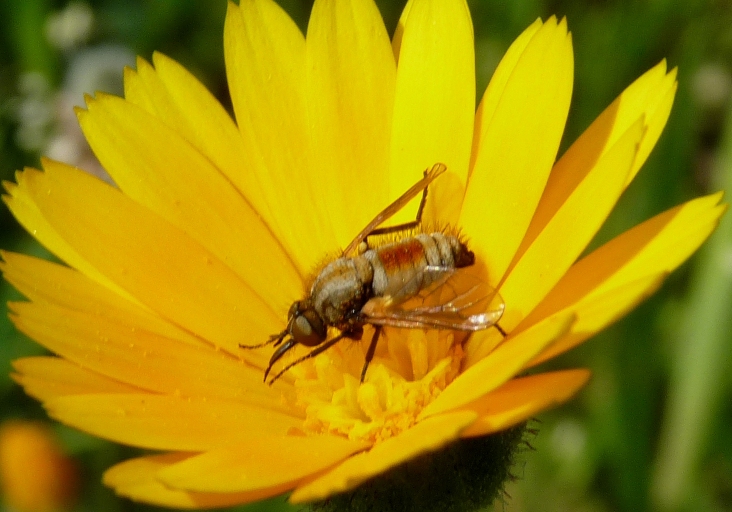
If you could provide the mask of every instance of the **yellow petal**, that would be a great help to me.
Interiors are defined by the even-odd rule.
[[[573,62],[571,38],[566,29],[565,20],[558,24],[555,18],[550,18],[540,29],[533,25],[526,30],[533,35],[527,43],[525,34],[514,44],[523,49],[519,57],[514,47],[509,51],[506,63],[499,64],[476,113],[472,168],[460,218],[460,226],[471,239],[471,246],[479,261],[485,262],[493,283],[500,281],[511,261],[528,227],[556,156],[566,119],[572,90]]]
[[[80,124],[90,145],[111,177],[125,194],[188,234],[243,278],[266,303],[285,305],[300,293],[302,282],[292,262],[258,215],[242,197],[240,193],[208,158],[177,133],[144,110],[120,98],[99,94],[97,100],[87,99],[88,111],[78,110]]]
[[[690,201],[656,216],[613,239],[575,264],[544,299],[515,330],[521,330],[559,311],[572,308],[582,300],[589,300],[652,276],[671,272],[691,255],[716,227],[727,206],[718,204],[722,196],[721,192]]]
[[[210,346],[189,333],[166,321],[139,303],[131,301],[89,278],[77,270],[44,260],[26,255],[4,251],[0,251],[0,255],[4,261],[0,261],[0,268],[6,280],[31,301],[52,304],[116,321],[196,346]]]
[[[448,172],[431,186],[424,218],[427,223],[437,220],[453,224],[457,219],[467,177],[472,139],[475,102],[475,71],[473,31],[469,10],[464,0],[450,1],[429,0],[410,3],[400,21],[398,45],[399,49],[391,149],[390,196],[393,200],[422,177],[422,172],[440,161],[447,166]],[[394,224],[414,220],[417,199],[412,205],[394,218]]]
[[[601,157],[586,174],[585,178],[572,192],[550,220],[524,251],[519,251],[520,257],[512,266],[506,279],[499,289],[507,307],[501,321],[502,328],[512,330],[541,300],[561,278],[580,255],[610,213],[626,183],[644,133],[643,119],[638,119],[617,142],[614,146]],[[584,173],[581,167],[577,172]]]
[[[589,370],[577,369],[546,373],[525,377],[513,379],[494,391],[468,406],[472,410],[479,413],[480,417],[462,433],[462,437],[471,437],[491,434],[509,428],[530,418],[538,413],[568,400],[588,381],[590,374]]]
[[[241,402],[207,398],[189,398],[141,393],[143,394],[90,394],[59,397],[44,404],[50,416],[68,425],[91,434],[120,443],[146,448],[164,450],[202,451],[236,442],[243,437],[255,437],[265,435],[285,435],[289,429],[301,426],[302,420],[277,412],[247,405]]]
[[[20,224],[47,249],[58,258],[111,290],[115,293],[132,301],[136,301],[132,296],[101,273],[83,257],[64,239],[40,210],[28,194],[26,178],[39,171],[27,167],[24,172],[16,172],[17,185],[9,182],[2,182],[9,195],[3,195],[3,200]]]
[[[474,411],[460,411],[426,419],[395,437],[386,440],[374,446],[370,451],[355,455],[321,477],[297,488],[290,497],[290,502],[299,503],[323,499],[331,495],[352,489],[366,480],[421,454],[436,450],[458,437],[461,431],[473,422],[477,416]]]
[[[298,27],[273,0],[247,1],[238,6],[230,1],[224,29],[224,46],[228,82],[238,126],[248,155],[247,168],[256,178],[263,195],[263,202],[270,206],[273,217],[273,228],[289,253],[297,256],[296,262],[301,273],[310,273],[326,253],[340,249],[319,192],[317,166],[311,152],[304,81],[305,77],[305,40]]]
[[[561,311],[572,311],[577,314],[578,320],[569,333],[550,345],[525,366],[529,367],[536,365],[570,349],[589,338],[623,316],[658,289],[668,273],[662,273],[649,276],[626,283],[619,283],[617,287],[598,294],[591,294]]]
[[[165,507],[188,509],[200,509],[232,506],[256,501],[285,492],[290,487],[284,486],[244,493],[198,493],[182,490],[172,489],[157,479],[157,473],[165,468],[188,458],[190,454],[171,453],[131,459],[116,465],[106,471],[102,481],[108,486],[114,489],[117,494],[131,499]]]
[[[222,106],[198,80],[180,64],[157,51],[153,56],[154,68],[144,59],[138,58],[137,71],[125,69],[125,96],[127,100],[143,108],[160,119],[190,143],[218,168],[262,217],[269,227],[273,224],[272,214],[249,163],[252,158],[247,152],[242,138],[236,125]]]
[[[639,147],[638,156],[628,180],[628,185],[646,161],[662,132],[670,115],[678,85],[676,79],[677,69],[673,69],[662,77],[659,84],[651,82],[658,72],[659,76],[667,68],[664,60],[628,88],[620,97],[621,106],[617,115],[619,120],[625,112],[627,107],[628,117],[632,117],[630,105],[631,101],[638,101],[645,107],[643,111],[647,126],[646,135]],[[618,129],[623,124],[617,122]],[[641,90],[643,86],[647,87],[646,91]],[[649,83],[645,82],[646,76]]]
[[[210,451],[173,465],[158,472],[158,478],[164,483],[174,488],[202,492],[219,492],[223,493],[253,491],[281,486],[289,483],[293,487],[302,479],[325,470],[356,452],[369,447],[366,443],[353,441],[333,436],[308,437],[302,436],[265,436]]]
[[[401,49],[402,38],[403,38],[406,21],[408,19],[412,6],[416,3],[415,0],[408,0],[402,11],[400,18],[394,32],[392,40],[392,49],[395,60],[398,60]]]
[[[634,82],[608,107],[570,148],[554,166],[535,214],[514,260],[514,264],[523,257],[518,267],[526,266],[527,250],[534,253],[534,260],[551,260],[552,264],[536,270],[537,274],[531,277],[519,268],[513,269],[500,293],[507,297],[507,303],[521,311],[512,320],[510,312],[504,316],[504,325],[511,327],[537,303],[565,271],[578,253],[577,249],[586,245],[586,238],[595,233],[594,223],[605,217],[594,215],[602,211],[597,202],[613,204],[640,168],[659,136],[668,117],[676,89],[675,70],[667,74],[665,62],[661,62]],[[597,191],[590,206],[577,200],[583,196],[587,201],[588,181],[597,183],[602,180],[601,171],[612,171],[611,153],[618,154],[619,146],[636,128],[639,122],[643,124],[643,136],[638,145],[636,155],[622,185],[615,186],[618,176],[609,175],[606,188]],[[549,239],[547,231],[552,232],[551,224],[561,224],[561,216],[569,217],[573,229],[561,241]],[[540,251],[543,242],[536,237],[544,238],[543,246],[552,253],[550,259]],[[522,289],[525,280],[531,280],[532,286]],[[556,258],[559,250],[563,251],[565,258]],[[593,229],[574,229],[579,220],[579,226]],[[617,162],[619,170],[626,166]],[[572,249],[572,241],[578,242]]]
[[[167,125],[181,134],[187,129],[186,114],[185,109],[181,110],[175,103],[173,99],[157,75],[155,70],[148,61],[139,56],[136,60],[136,69],[125,67],[123,71],[124,81],[124,96],[127,101],[158,117]]]
[[[23,387],[27,394],[41,401],[48,401],[59,396],[89,393],[137,393],[143,391],[138,388],[109,378],[97,373],[84,369],[79,366],[64,359],[53,357],[43,356],[41,357],[29,357],[16,360],[12,362],[13,368],[17,373],[12,374],[12,378]]]
[[[540,203],[521,248],[527,247],[555,214],[591,170],[595,168],[598,161],[626,135],[629,129],[641,119],[645,125],[645,134],[638,148],[638,153],[626,181],[626,186],[630,182],[646,159],[661,133],[670,112],[676,90],[675,69],[667,74],[664,60],[639,78],[614,100],[566,152],[553,168]]]
[[[547,29],[541,19],[537,19],[515,39],[501,59],[493,74],[480,102],[476,116],[476,129],[473,142],[476,148],[480,147],[482,135],[482,130],[486,128],[496,112],[502,101],[502,91],[508,87],[514,71],[518,65],[526,66],[522,62],[526,57],[524,53],[529,45],[536,45],[535,35],[541,28],[545,33]],[[546,22],[552,30],[556,30],[556,19],[551,18]],[[477,155],[473,154],[473,159]]]
[[[188,345],[144,330],[134,325],[119,323],[85,313],[46,304],[26,303],[11,303],[11,318],[18,329],[50,350],[83,367],[115,379],[150,391],[186,397],[217,397],[280,410],[286,413],[292,412],[280,403],[280,392],[262,384],[262,371],[213,348]]]
[[[221,105],[197,79],[178,63],[160,53],[154,53],[153,58],[155,69],[144,59],[138,58],[137,70],[125,69],[125,96],[128,101],[142,108],[159,119],[179,136],[181,136],[217,168],[236,189],[237,193],[251,206],[267,228],[273,231],[278,239],[282,236],[270,205],[266,203],[265,196],[255,173],[251,172],[253,155],[247,149],[238,128]],[[249,226],[249,222],[242,219],[232,227]],[[298,267],[297,261],[289,261],[286,265]],[[233,234],[228,237],[236,241],[238,235]],[[256,219],[255,226],[261,223]],[[147,134],[147,129],[140,132]]]
[[[494,390],[514,376],[522,367],[545,347],[568,332],[575,319],[575,315],[571,314],[556,315],[535,326],[533,329],[525,331],[515,336],[511,335],[494,351],[459,375],[437,398],[423,409],[418,418],[424,418],[463,406]]]
[[[349,1],[319,0],[314,3],[308,27],[306,46],[306,91],[313,150],[318,166],[319,199],[324,202],[341,247],[348,245],[355,236],[388,202],[387,177],[389,166],[391,130],[396,72],[396,67],[387,32],[376,5],[370,0],[355,0]]]
[[[87,174],[59,163],[47,162],[46,172],[25,172],[27,193],[58,232],[103,274],[152,309],[178,325],[235,354],[241,354],[239,344],[263,340],[281,328],[282,317],[271,310],[230,268],[184,233],[132,201],[116,189]],[[79,196],[87,199],[83,204],[78,200]]]

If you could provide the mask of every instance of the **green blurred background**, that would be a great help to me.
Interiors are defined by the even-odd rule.
[[[732,339],[729,320],[732,265],[732,226],[728,215],[715,235],[693,259],[670,277],[662,290],[618,324],[555,362],[550,367],[590,366],[595,378],[574,401],[531,422],[539,431],[513,471],[518,479],[508,485],[505,500],[494,505],[498,511],[732,511]],[[597,244],[671,206],[702,194],[732,187],[732,72],[732,2],[706,0],[604,1],[517,0],[506,2],[469,1],[475,27],[478,90],[483,91],[499,59],[514,38],[537,17],[567,16],[575,47],[575,88],[564,148],[635,78],[664,58],[679,69],[679,90],[669,123],[657,147],[597,239]],[[76,126],[70,107],[81,102],[83,92],[121,92],[121,67],[158,49],[185,64],[228,106],[222,46],[225,1],[91,0],[85,2],[6,0],[0,3],[0,178],[11,181],[14,171],[26,165],[37,166],[41,154],[94,168]],[[56,425],[52,426],[66,451],[74,457],[82,473],[82,488],[75,510],[123,511],[152,509],[116,497],[99,482],[104,469],[135,452]],[[0,422],[14,417],[47,421],[42,408],[8,378],[12,358],[43,353],[42,349],[15,331],[4,316],[0,321]],[[44,254],[2,207],[0,211],[0,248],[35,254]],[[282,0],[282,4],[304,31],[312,1]],[[389,30],[393,32],[403,1],[377,1]],[[281,498],[237,509],[249,511],[295,510]],[[0,291],[3,303],[20,297],[3,282]]]

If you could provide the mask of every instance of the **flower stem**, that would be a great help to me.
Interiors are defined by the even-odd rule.
[[[727,213],[722,219],[719,227],[700,252],[692,278],[692,283],[681,327],[671,370],[669,391],[652,488],[653,498],[659,510],[679,510],[688,499],[694,485],[693,476],[697,475],[707,440],[712,433],[714,417],[720,406],[727,381],[725,375],[731,363],[732,353],[729,333],[732,326],[730,320],[732,308],[732,217]],[[728,112],[716,167],[713,171],[713,189],[724,189],[727,198],[732,197],[732,107]]]

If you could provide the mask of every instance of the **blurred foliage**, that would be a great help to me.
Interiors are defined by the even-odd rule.
[[[595,379],[572,403],[540,416],[533,451],[515,468],[516,480],[508,486],[505,502],[496,504],[496,511],[607,511],[676,510],[681,511],[732,510],[732,377],[732,347],[729,322],[732,231],[728,215],[716,235],[697,257],[671,276],[660,292],[620,322],[592,340],[552,363],[548,367],[591,367]],[[577,3],[567,0],[515,0],[508,2],[470,1],[475,28],[478,90],[483,91],[498,61],[513,39],[537,17],[567,16],[575,48],[575,90],[563,148],[573,141],[625,86],[663,58],[679,69],[679,91],[668,126],[653,154],[600,233],[596,244],[671,206],[707,192],[732,187],[732,115],[728,115],[732,73],[732,4],[728,0],[646,1],[598,0]],[[38,163],[44,139],[60,129],[54,122],[53,93],[67,86],[74,59],[84,50],[112,45],[149,59],[153,51],[162,51],[186,65],[228,106],[222,44],[225,1],[143,0],[95,0],[73,4],[56,0],[7,0],[0,4],[0,179],[11,179],[14,170]],[[99,483],[103,469],[137,452],[55,425],[63,444],[84,468],[84,488],[77,510],[153,510],[116,497]],[[4,318],[0,324],[0,418],[46,419],[43,410],[8,378],[12,358],[42,353],[42,349],[19,334]],[[50,21],[79,6],[92,15],[91,26],[79,41],[52,42]],[[0,248],[42,255],[46,253],[21,231],[6,209],[0,210]],[[23,109],[33,107],[51,114],[36,130],[36,146],[24,139]],[[282,4],[305,31],[311,0],[282,0]],[[394,28],[404,2],[380,0],[379,5],[389,30]],[[250,511],[295,510],[279,498],[239,509]],[[4,282],[0,291],[2,302],[20,298]]]

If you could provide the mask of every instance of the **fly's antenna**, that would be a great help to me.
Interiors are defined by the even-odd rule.
[[[290,363],[277,373],[268,383],[270,386],[291,368],[306,360],[314,357],[323,352],[347,336],[347,333],[341,333],[340,335],[315,348],[303,356]],[[284,355],[291,347],[288,342],[275,352],[265,373],[265,381],[272,367],[276,361]]]

